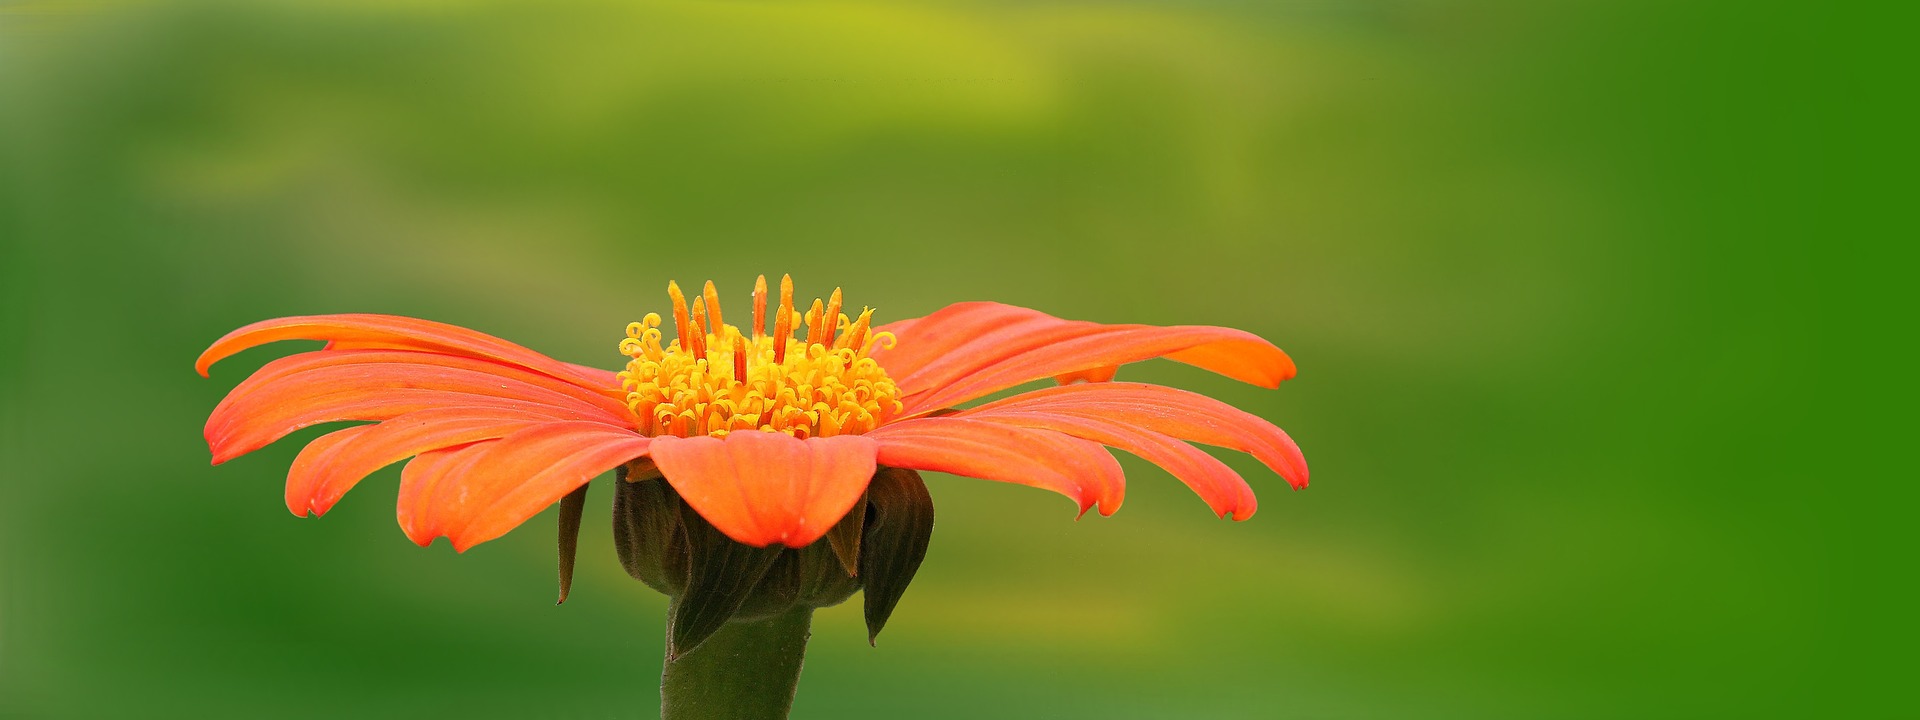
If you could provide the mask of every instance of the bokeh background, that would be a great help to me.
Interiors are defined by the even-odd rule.
[[[280,502],[283,473],[308,431],[231,464],[209,468],[200,423],[227,389],[288,346],[248,352],[198,379],[191,359],[224,331],[268,316],[353,311],[415,315],[485,330],[570,361],[616,367],[623,326],[663,306],[666,281],[718,280],[727,298],[744,297],[755,274],[792,272],[808,297],[837,285],[888,320],[924,314],[954,300],[993,299],[1100,322],[1228,324],[1275,340],[1299,361],[1300,377],[1270,392],[1162,361],[1128,368],[1122,376],[1201,390],[1280,423],[1307,449],[1315,485],[1297,494],[1247,458],[1230,457],[1264,495],[1257,518],[1221,523],[1170,476],[1129,456],[1130,500],[1118,516],[1074,521],[1068,500],[1024,487],[931,476],[939,520],[931,555],[876,649],[865,645],[857,603],[819,612],[795,717],[1302,718],[1745,717],[1874,706],[1902,668],[1842,647],[1842,636],[1885,634],[1860,618],[1899,599],[1855,587],[1842,537],[1879,516],[1823,497],[1853,484],[1810,470],[1811,399],[1833,384],[1800,380],[1819,357],[1807,176],[1823,144],[1801,138],[1826,111],[1794,14],[1663,3],[1317,0],[1268,3],[541,1],[0,3],[0,393],[0,717],[644,717],[656,708],[664,600],[623,575],[610,548],[604,483],[593,491],[574,598],[554,607],[552,513],[465,554],[413,547],[394,527],[394,467],[368,479],[324,520],[290,518]]]

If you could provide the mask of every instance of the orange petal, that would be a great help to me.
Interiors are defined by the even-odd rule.
[[[904,335],[923,318],[908,318],[887,323],[873,328],[873,334],[890,333],[898,337]],[[868,354],[876,357],[895,350],[885,348],[876,348]],[[903,356],[900,362],[904,364],[908,361]]]
[[[351,441],[337,446],[316,462],[303,465],[298,458],[290,472],[287,487],[287,505],[296,515],[324,515],[345,493],[366,476],[387,465],[428,451],[502,437],[529,425],[555,421],[551,415],[517,410],[480,407],[451,407],[412,412],[375,425],[356,428]],[[311,444],[300,456],[302,460],[315,448]]]
[[[720,438],[708,436],[685,438],[667,436],[656,438],[649,452],[660,472],[689,505],[724,534],[743,544],[762,548],[778,542],[796,548],[808,546],[832,528],[861,496],[874,473],[877,442],[866,436],[815,437],[802,440],[777,432],[737,431]]]
[[[1055,376],[1054,380],[1061,385],[1069,385],[1083,382],[1092,383],[1111,382],[1118,372],[1118,365],[1113,366],[1105,366],[1071,372]]]
[[[907,414],[943,408],[1033,380],[1090,371],[1158,357],[1190,364],[1270,389],[1296,373],[1291,358],[1270,343],[1244,331],[1210,326],[1181,326],[1109,325],[1060,319],[1033,310],[995,303],[959,303],[908,323],[894,323],[900,343],[894,348],[875,352],[874,357],[893,376],[905,398]]]
[[[601,408],[616,416],[622,414],[626,407],[624,400],[610,397],[598,388],[586,387],[514,366],[461,356],[430,352],[395,350],[323,350],[296,354],[270,362],[236,386],[228,395],[243,395],[256,386],[285,380],[309,371],[328,367],[390,364],[405,365],[428,365],[473,371],[510,379],[545,389],[587,405]],[[611,387],[619,387],[617,377]]]
[[[1127,451],[1159,466],[1183,482],[1204,500],[1218,517],[1242,520],[1250,518],[1257,508],[1257,501],[1251,488],[1237,473],[1213,456],[1187,443],[1160,433],[1144,430],[1117,419],[1035,411],[967,414],[952,416],[1025,427],[1046,429]]]
[[[459,476],[442,477],[427,497],[427,509],[435,531],[450,538],[457,552],[501,536],[598,475],[635,458],[646,455],[650,439],[634,432],[589,421],[562,421],[529,426],[493,442],[472,459]]]
[[[972,302],[953,304],[925,317],[900,320],[883,325],[879,330],[893,333],[901,342],[892,347],[877,347],[869,354],[884,367],[897,382],[919,371],[930,363],[997,329],[1001,324],[1016,319],[1007,314],[996,311],[1002,308],[1018,309],[995,303]]]
[[[450,479],[463,477],[467,469],[498,441],[490,440],[420,453],[403,468],[396,509],[397,519],[404,533],[417,544],[423,547],[430,545],[433,539],[442,535],[433,511],[432,497],[439,487]]]
[[[619,399],[619,383],[614,373],[561,362],[517,344],[463,327],[406,317],[374,314],[340,314],[280,318],[254,323],[238,329],[219,339],[196,360],[196,371],[206,377],[212,364],[243,350],[279,340],[327,340],[329,349],[395,349],[428,351],[482,359],[508,364],[563,379]]]
[[[942,472],[983,479],[1022,484],[1055,491],[1075,501],[1081,514],[1098,504],[1102,515],[1112,515],[1124,499],[1124,476],[1113,456],[1099,445],[1054,431],[950,417],[913,418],[884,426],[865,435],[880,442],[879,463],[883,466]]]
[[[323,435],[310,442],[299,452],[290,467],[286,489],[286,505],[295,516],[306,517],[309,511],[306,489],[296,489],[305,485],[307,479],[322,473],[333,464],[340,448],[377,426],[371,425],[362,425],[345,428]]]
[[[409,412],[433,408],[479,406],[525,410],[564,419],[587,419],[620,426],[632,426],[632,414],[613,401],[552,378],[487,361],[430,353],[383,351],[317,351],[275,360],[237,387],[211,413],[205,431],[216,464],[261,447],[297,429],[317,423],[342,420],[385,420]]]
[[[949,417],[1004,418],[1033,414],[1041,420],[1063,416],[1100,418],[1177,438],[1249,453],[1287,480],[1295,489],[1307,487],[1309,476],[1307,463],[1297,444],[1284,431],[1265,420],[1213,398],[1178,389],[1142,383],[1114,382],[1053,387],[1037,390],[971,408]]]

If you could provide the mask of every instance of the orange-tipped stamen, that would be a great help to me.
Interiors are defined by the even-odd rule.
[[[849,329],[846,335],[842,339],[843,344],[835,346],[851,348],[858,352],[864,353],[866,336],[869,329],[873,310],[867,307]]]
[[[824,332],[820,343],[831,348],[834,342],[834,337],[839,327],[843,297],[841,288],[835,288],[826,306],[823,321]]]
[[[822,328],[825,318],[822,301],[816,298],[804,317],[807,329],[807,343],[809,347],[823,340],[824,332]]]
[[[781,294],[773,339],[774,343],[775,363],[785,363],[787,343],[794,328],[792,299],[793,293],[792,281],[790,275],[783,275],[781,282]]]
[[[712,333],[721,335],[724,322],[720,304],[720,300],[714,283],[710,280],[705,283],[703,294],[711,321]]]
[[[748,379],[748,359],[747,342],[743,336],[736,334],[734,338],[733,360],[734,376],[734,383],[746,383]]]
[[[690,341],[691,334],[689,312],[684,296],[676,282],[670,281],[668,291],[673,307],[676,335],[682,348],[691,348]]]
[[[764,335],[766,326],[767,287],[765,274],[757,276],[753,293],[753,318],[752,337],[756,342]]]
[[[704,298],[696,298],[692,305],[690,325],[693,335],[689,349],[695,357],[703,358],[707,356],[706,336],[708,331]],[[684,341],[682,345],[688,345]]]

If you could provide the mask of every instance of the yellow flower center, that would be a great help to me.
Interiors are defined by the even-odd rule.
[[[653,313],[630,325],[619,350],[632,359],[619,375],[641,432],[651,436],[720,436],[739,430],[779,431],[801,438],[865,433],[890,420],[902,410],[896,385],[868,352],[883,337],[891,348],[892,334],[871,332],[871,308],[852,320],[840,313],[842,296],[838,288],[824,304],[818,298],[804,315],[794,308],[791,276],[783,277],[771,335],[766,333],[767,287],[764,275],[755,285],[753,323],[750,332],[724,323],[718,295],[711,281],[689,307],[677,283],[669,283],[677,340],[662,346],[661,316]]]

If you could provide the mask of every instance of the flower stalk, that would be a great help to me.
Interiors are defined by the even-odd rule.
[[[674,658],[670,652],[664,663],[661,687],[661,715],[664,720],[779,720],[787,717],[795,697],[814,609],[801,604],[781,614],[759,620],[728,622],[689,652]],[[669,630],[669,648],[673,644]]]

